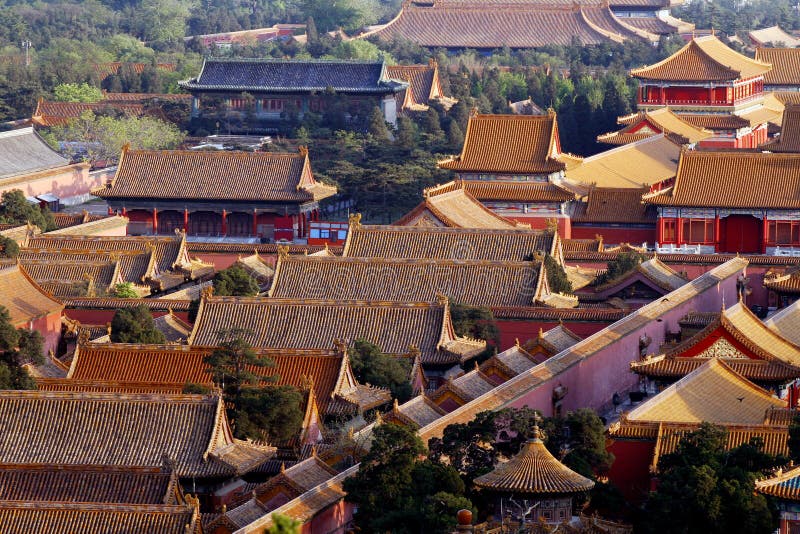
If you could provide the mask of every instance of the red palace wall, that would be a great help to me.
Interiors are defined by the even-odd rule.
[[[342,534],[350,530],[347,527],[353,519],[354,505],[341,499],[333,505],[318,513],[309,521],[303,524],[300,530],[301,534]]]
[[[609,479],[623,494],[628,502],[641,503],[649,492],[651,480],[649,469],[654,455],[655,441],[628,441],[608,439],[607,448],[614,456],[615,460],[608,474]]]
[[[537,337],[540,327],[544,332],[559,325],[558,321],[519,320],[509,319],[499,319],[496,322],[500,335],[500,345],[497,352],[501,352],[515,345],[517,339],[522,343]],[[563,325],[572,332],[583,338],[587,337],[601,330],[611,324],[610,322],[563,321]]]
[[[555,218],[557,222],[559,235],[564,239],[568,239],[572,237],[572,230],[570,218],[566,216],[549,214],[544,216],[530,215],[532,216],[508,216],[509,219],[530,225],[532,229],[546,229],[548,226],[548,221]]]
[[[627,243],[635,245],[640,245],[645,242],[651,246],[657,241],[657,232],[655,227],[651,228],[627,228],[596,226],[572,226],[572,239],[594,239],[596,235],[602,235],[604,244],[609,245]]]

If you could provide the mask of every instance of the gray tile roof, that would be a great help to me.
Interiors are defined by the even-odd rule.
[[[219,59],[209,58],[204,61],[203,67],[198,77],[179,83],[187,89],[208,90],[276,92],[323,91],[330,87],[338,92],[386,94],[400,91],[408,87],[408,83],[388,78],[384,62],[325,60],[235,59]]]
[[[68,165],[69,161],[53,150],[34,132],[33,128],[25,128],[0,133],[0,179],[36,172],[62,166]]]

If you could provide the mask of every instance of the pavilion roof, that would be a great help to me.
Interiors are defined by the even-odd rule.
[[[546,174],[563,170],[566,165],[557,159],[561,151],[555,112],[544,116],[530,115],[496,115],[474,114],[470,116],[461,155],[439,162],[440,168],[463,172],[486,173],[513,173]]]
[[[256,347],[314,349],[327,349],[337,340],[348,342],[363,338],[379,346],[384,353],[399,356],[409,355],[412,345],[419,350],[423,363],[432,365],[454,363],[473,357],[485,349],[485,344],[456,337],[449,315],[449,305],[445,299],[437,303],[346,300],[297,299],[245,297],[208,297],[202,299],[195,324],[189,343],[196,345],[213,345],[218,342],[217,331],[235,328],[246,329],[253,333],[247,340]]]
[[[392,79],[388,76],[385,64],[380,61],[334,60],[310,60],[258,58],[206,58],[200,73],[196,78],[179,82],[180,87],[190,90],[216,90],[240,92],[244,91],[257,92],[279,92],[314,91],[323,93],[330,88],[337,92],[373,94],[384,94],[398,92],[408,87],[408,82]]]
[[[796,48],[757,48],[755,54],[756,60],[771,64],[773,69],[765,74],[764,81],[765,85],[800,85],[800,49]]]
[[[439,78],[438,65],[435,60],[431,60],[428,65],[390,65],[386,67],[386,74],[390,78],[407,82],[410,86],[404,91],[401,109],[426,109],[431,101],[443,96]]]
[[[424,201],[394,224],[400,226],[436,226],[478,228],[516,228],[519,224],[494,213],[482,204],[464,188],[460,188],[436,194],[426,189]]]
[[[757,45],[763,45],[768,44],[781,45],[790,49],[800,46],[800,40],[781,29],[778,25],[750,31],[748,35],[753,42]],[[763,62],[772,63],[768,59]],[[755,59],[761,59],[757,54]]]
[[[596,139],[600,142],[612,144],[625,144],[662,133],[676,139],[680,139],[681,144],[696,143],[713,136],[713,132],[692,124],[686,121],[671,111],[667,106],[656,110],[639,112],[626,116],[618,118],[618,122],[625,125],[622,129],[614,132],[601,135]]]
[[[11,324],[16,327],[28,327],[30,322],[43,317],[60,312],[64,308],[63,304],[54,298],[36,284],[28,274],[16,264],[5,268],[0,268],[0,303],[8,310]]]
[[[439,295],[446,295],[452,302],[474,306],[531,306],[540,292],[540,263],[535,261],[519,262],[476,260],[423,260],[417,259],[300,256],[279,258],[269,295],[273,297],[298,299],[319,298],[351,300],[432,302]]]
[[[336,188],[316,181],[312,174],[307,150],[301,149],[298,154],[260,152],[155,150],[131,150],[124,148],[115,175],[105,186],[94,190],[91,194],[108,199],[146,199],[227,200],[265,202],[305,202],[319,200],[336,194]]]
[[[771,477],[759,480],[755,482],[756,491],[763,494],[770,495],[784,501],[800,501],[800,466],[784,470],[780,469]]]
[[[0,427],[6,429],[0,437],[0,463],[96,464],[122,466],[161,466],[165,454],[175,463],[175,470],[179,477],[227,477],[244,473],[270,458],[275,449],[259,447],[232,438],[221,397],[193,395],[129,395],[77,392],[25,391],[0,391]]]
[[[796,345],[800,346],[800,301],[795,301],[794,303],[780,310],[770,317],[764,322],[767,327],[785,339]]]
[[[669,57],[653,65],[631,70],[631,76],[646,80],[679,81],[730,81],[763,75],[771,69],[770,65],[747,57],[735,51],[727,46],[714,35],[694,38],[681,49]]]
[[[24,128],[0,133],[0,179],[4,179],[69,165],[69,161],[56,152],[31,128]]]
[[[624,285],[628,279],[638,274],[642,275],[648,280],[668,293],[677,289],[687,283],[688,279],[680,275],[673,269],[664,263],[655,256],[641,263],[634,269],[626,273],[615,279],[610,280],[603,285],[594,287],[596,291],[602,291],[611,287]]]
[[[627,421],[642,421],[674,423],[694,423],[709,422],[715,424],[762,424],[767,410],[773,407],[785,407],[786,403],[746,379],[721,360],[713,358],[654,397],[628,412]]]
[[[781,152],[800,153],[800,104],[787,104],[784,109],[781,125],[780,135],[776,141],[768,144],[762,145],[762,149],[772,152]]]
[[[584,159],[581,164],[567,170],[566,175],[568,182],[583,185],[593,184],[600,188],[640,188],[661,182],[675,175],[680,154],[680,146],[660,133],[594,155]]]
[[[101,100],[93,103],[83,102],[72,102],[50,101],[40,98],[38,102],[37,107],[32,116],[32,122],[39,126],[48,127],[65,124],[70,120],[79,118],[84,112],[91,112],[95,114],[108,111],[118,112],[130,117],[139,117],[145,114],[144,106],[139,103],[105,101]]]
[[[99,75],[101,81],[109,76],[118,74],[120,69],[124,67],[132,69],[137,74],[141,74],[149,64],[140,62],[106,62],[106,63],[93,64],[94,71]],[[176,67],[176,63],[157,63],[156,68],[168,71],[175,71]]]
[[[463,48],[527,48],[551,45],[569,45],[574,38],[586,45],[614,42],[620,43],[628,39],[641,39],[657,40],[657,36],[630,26],[613,14],[606,3],[589,1],[578,4],[560,1],[522,0],[481,2],[476,0],[438,0],[434,2],[412,0],[405,3],[397,17],[384,26],[365,35],[375,35],[384,40],[390,41],[396,38],[406,39],[426,47]]]
[[[388,226],[380,225],[372,226],[358,224],[350,225],[343,256],[356,257],[376,257],[393,258],[497,260],[520,261],[537,251],[555,255],[558,244],[558,240],[554,233],[549,231],[524,229],[492,229]]]
[[[572,219],[575,223],[623,223],[654,224],[657,219],[656,209],[642,202],[642,195],[649,193],[649,188],[630,188],[592,187],[589,192],[585,203],[577,203]]]
[[[528,495],[551,494],[568,494],[589,491],[594,487],[594,482],[573,471],[561,463],[549,452],[540,438],[538,427],[535,427],[533,438],[522,445],[520,452],[508,461],[497,465],[493,471],[474,479],[474,484],[488,491]]]
[[[19,263],[26,273],[42,287],[47,286],[51,294],[57,297],[62,296],[87,296],[87,292],[97,288],[103,293],[111,289],[113,285],[122,281],[119,268],[119,262],[115,261],[99,262],[59,262],[29,260]],[[79,288],[77,295],[71,288]]]
[[[655,205],[697,207],[797,209],[800,205],[800,154],[780,154],[756,152],[740,152],[682,151],[674,185],[661,191],[643,197],[644,202]]]
[[[200,514],[195,506],[183,504],[179,505],[144,505],[93,503],[22,501],[0,501],[0,522],[3,526],[4,532],[15,533],[35,532],[41,534],[59,534],[65,532],[66,527],[72,532],[80,532],[84,534],[104,534],[110,532],[146,532],[150,534],[201,534]]]
[[[534,202],[552,202],[561,203],[574,200],[575,194],[558,185],[548,181],[473,180],[467,180],[459,178],[449,182],[425,189],[423,193],[429,196],[435,196],[455,190],[462,189],[479,201]]]
[[[98,382],[99,386],[106,384],[129,385],[133,391],[151,384],[159,389],[180,392],[185,384],[194,383],[210,386],[214,383],[204,359],[213,351],[213,347],[166,345],[107,344],[82,344],[76,351],[66,379],[84,383]],[[359,395],[366,392],[358,391],[366,387],[358,384],[353,375],[346,353],[336,350],[303,350],[297,349],[269,350],[259,349],[258,353],[268,358],[274,363],[273,367],[252,367],[248,371],[266,377],[276,376],[275,384],[293,386],[302,390],[313,389],[320,411],[325,415],[328,411],[329,405],[337,399],[359,405]],[[388,402],[389,398],[388,392],[379,388],[367,388],[376,392],[374,401],[378,404]],[[369,409],[372,405],[359,407]],[[70,385],[65,382],[62,387]]]
[[[691,124],[708,130],[717,131],[735,130],[750,126],[750,120],[733,114],[681,114],[682,119]]]
[[[122,467],[110,465],[71,465],[35,464],[0,464],[0,501],[72,502],[95,503],[160,504],[175,505],[181,488],[169,466],[159,467]]]

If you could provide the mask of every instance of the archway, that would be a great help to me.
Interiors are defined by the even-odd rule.
[[[722,252],[737,253],[761,253],[762,249],[762,242],[763,226],[761,220],[751,215],[731,215],[723,219],[724,228],[721,228],[722,232],[720,247]]]

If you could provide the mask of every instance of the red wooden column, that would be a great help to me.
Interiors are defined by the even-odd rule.
[[[109,216],[114,215],[114,211],[111,206],[108,206],[107,211],[107,213]]]
[[[659,89],[659,102],[660,104],[664,104],[665,102],[665,89],[662,85]]]
[[[227,213],[225,209],[223,209],[222,212],[222,225],[221,232],[223,236],[227,236]]]
[[[188,234],[189,222],[189,214],[188,209],[184,209],[183,227],[183,231]]]
[[[123,206],[121,213],[122,216],[127,216],[127,212],[126,207]]]
[[[157,209],[153,207],[152,220],[152,228],[153,234],[158,234],[158,224]]]
[[[762,254],[766,254],[767,243],[769,238],[769,222],[767,218],[766,213],[764,213],[763,221],[762,244],[761,248]]]
[[[676,220],[676,245],[683,245],[683,241],[684,237],[683,232],[683,218],[679,217]]]
[[[252,233],[253,237],[258,236],[258,232],[257,225],[258,224],[257,217],[257,211],[255,208],[253,211],[253,216]]]
[[[657,243],[664,245],[663,244],[663,240],[664,226],[665,222],[663,218],[664,217],[659,217],[657,227]]]
[[[710,104],[714,103],[714,92],[713,87],[709,87],[708,92],[708,103]]]
[[[720,252],[720,245],[721,237],[720,233],[721,231],[720,218],[718,213],[716,213],[714,223],[714,238],[715,252]]]

